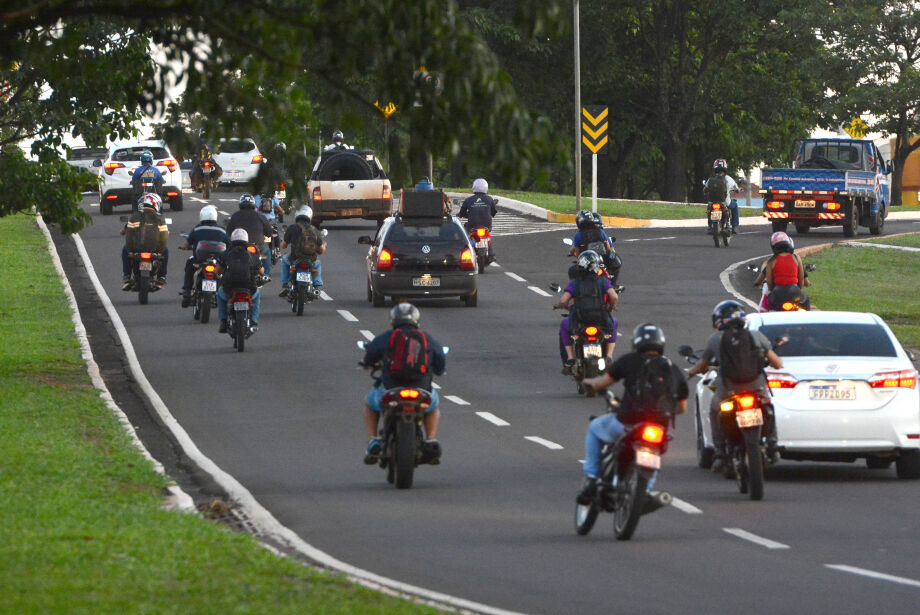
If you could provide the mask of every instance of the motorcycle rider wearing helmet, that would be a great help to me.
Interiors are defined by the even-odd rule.
[[[377,438],[379,417],[382,413],[380,402],[386,390],[395,386],[390,377],[387,359],[390,340],[394,331],[400,328],[412,328],[419,329],[420,312],[412,303],[402,302],[393,307],[389,315],[391,329],[377,336],[365,346],[365,354],[360,364],[366,369],[370,369],[380,362],[381,369],[380,375],[366,396],[363,416],[367,433],[370,439],[365,452],[364,462],[369,465],[377,463],[381,449],[381,441]],[[432,375],[441,375],[445,372],[446,360],[443,346],[426,332],[422,331],[427,340],[430,371],[416,386],[431,392],[431,404],[425,412],[424,423],[426,438],[424,449],[428,455],[429,463],[437,464],[441,454],[440,446],[436,438],[438,429],[440,414],[438,409],[439,397],[437,391],[432,386]]]
[[[281,242],[281,248],[285,249],[291,245],[291,253],[284,255],[281,260],[282,265],[281,274],[282,289],[279,296],[285,297],[289,294],[291,287],[290,283],[291,275],[290,266],[291,262],[303,257],[309,258],[309,255],[293,255],[295,241],[306,233],[312,234],[316,245],[316,255],[312,256],[313,270],[313,286],[315,295],[319,295],[323,287],[321,262],[317,255],[326,252],[326,244],[322,234],[312,223],[313,212],[311,206],[303,205],[295,212],[295,224],[288,226]]]
[[[140,199],[144,193],[143,183],[153,183],[154,193],[159,194],[165,182],[161,173],[153,164],[153,158],[152,153],[148,150],[141,152],[140,161],[141,165],[134,171],[130,182],[133,189],[135,200],[132,213],[137,212],[140,205]]]
[[[256,202],[260,212],[270,214],[273,219],[275,213],[282,217],[284,212],[279,199],[275,196],[275,192],[285,186],[288,180],[287,165],[287,151],[285,142],[278,142],[273,146],[268,156],[264,157],[260,166],[253,184]],[[266,197],[272,202],[266,210],[263,202]]]
[[[612,244],[615,242],[615,238],[606,235],[604,229],[603,218],[598,212],[592,212],[591,215],[595,228],[601,232],[603,236],[607,236],[607,251],[601,254],[604,260],[605,268],[612,281],[613,286],[620,292],[623,288],[618,286],[618,278],[622,264],[622,260],[616,251]]]
[[[560,325],[560,339],[565,355],[562,373],[569,375],[575,359],[571,331],[577,331],[581,326],[592,325],[599,327],[604,333],[613,336],[605,344],[605,356],[607,362],[611,362],[615,345],[618,322],[610,313],[617,306],[618,294],[607,277],[600,275],[602,267],[602,258],[593,250],[587,250],[578,257],[578,271],[576,277],[568,283],[558,303],[552,309],[566,309],[570,301],[574,300],[574,306],[567,319],[563,319]],[[590,314],[586,312],[589,297],[594,298],[595,294],[603,298],[604,307],[603,314]]]
[[[612,249],[612,242],[602,228],[597,225],[597,221],[601,217],[595,218],[593,212],[583,209],[576,214],[576,225],[578,230],[573,238],[573,244],[569,252],[569,256],[577,256],[587,250],[592,250],[603,257]],[[569,268],[569,278],[572,279],[577,275],[577,264]]]
[[[773,254],[760,268],[758,276],[754,283],[755,287],[766,284],[765,296],[761,303],[761,312],[776,308],[776,304],[781,304],[786,298],[801,297],[800,301],[795,302],[804,309],[810,309],[810,298],[801,290],[810,285],[804,265],[800,257],[794,253],[794,244],[791,238],[784,232],[775,232],[771,237],[771,247]],[[763,305],[765,297],[767,305]]]
[[[199,242],[203,241],[224,244],[224,251],[229,243],[228,233],[218,224],[218,211],[213,205],[205,205],[199,212],[199,224],[188,234],[185,244],[179,247],[180,250],[190,250],[194,253],[188,258],[185,265],[184,280],[182,288],[182,308],[188,307],[191,303],[191,291],[195,267],[199,260],[197,249]],[[222,258],[222,254],[217,257]]]
[[[435,188],[433,182],[426,176],[422,176],[419,180],[414,187],[415,190],[434,190]]]
[[[483,178],[477,178],[473,183],[472,187],[473,195],[464,200],[457,215],[460,218],[465,218],[464,228],[468,234],[479,228],[486,227],[491,233],[493,219],[497,212],[496,204],[493,198],[488,195],[488,182]],[[490,262],[494,260],[494,252],[490,241],[488,258]]]
[[[739,382],[728,380],[720,369],[716,384],[716,389],[710,402],[710,420],[715,454],[714,458],[713,471],[718,471],[725,468],[729,476],[733,478],[732,469],[726,462],[724,436],[719,419],[720,405],[723,400],[735,393],[759,391],[765,398],[768,394],[766,378],[762,370],[754,380],[749,382]],[[742,306],[737,301],[727,300],[716,305],[712,314],[712,321],[715,332],[708,340],[700,360],[687,371],[688,377],[705,373],[711,363],[724,364],[722,353],[722,336],[731,330],[747,329],[746,315]],[[783,365],[782,359],[775,353],[768,338],[762,332],[748,330],[756,356],[753,360],[760,365],[765,361],[774,369],[780,369]],[[764,411],[765,419],[764,432],[768,434],[768,455],[772,457],[775,452],[775,425],[771,407],[765,406]]]
[[[204,180],[201,163],[207,161],[211,162],[213,169],[211,175],[214,180],[219,179],[222,174],[222,169],[213,158],[210,145],[206,138],[205,131],[200,131],[199,136],[198,150],[193,158],[189,174],[190,183],[193,188],[197,188],[203,184]]]
[[[715,160],[713,164],[714,175],[723,175],[726,183],[726,195],[722,204],[724,208],[728,208],[731,213],[731,222],[733,234],[738,232],[739,228],[739,216],[738,205],[736,197],[740,190],[735,180],[727,174],[727,164],[726,160],[721,158]],[[711,235],[712,232],[711,220],[707,212],[707,230]],[[704,184],[704,191],[705,193],[710,180],[706,180]]]
[[[619,381],[624,381],[624,395],[615,413],[611,412],[595,418],[590,422],[585,438],[584,484],[576,500],[581,504],[588,504],[596,489],[603,444],[613,442],[625,431],[625,425],[653,418],[643,415],[644,408],[639,400],[635,398],[636,383],[646,362],[657,357],[663,356],[666,338],[662,329],[650,323],[644,323],[635,328],[632,339],[632,351],[623,355],[609,365],[602,375],[582,381],[582,387],[588,391],[602,390]],[[688,383],[681,369],[673,365],[665,358],[671,369],[671,391],[674,414],[685,413],[689,390]]]
[[[226,229],[227,235],[232,235],[233,231],[239,228],[245,229],[250,242],[255,246],[260,255],[264,252],[266,238],[270,239],[276,231],[266,219],[257,212],[254,198],[251,194],[243,193],[239,200],[239,210],[230,217]]]
[[[230,235],[230,246],[225,255],[228,259],[233,251],[241,250],[247,253],[249,257],[248,281],[246,288],[250,293],[252,304],[251,319],[251,327],[257,328],[260,313],[261,295],[259,286],[262,280],[259,279],[264,272],[258,253],[248,250],[253,245],[249,240],[247,231],[242,228],[236,228]],[[219,332],[226,333],[229,326],[228,322],[227,307],[229,299],[228,292],[233,291],[228,278],[228,271],[224,271],[217,294],[218,317],[220,321]],[[227,263],[232,269],[232,261]]]
[[[332,143],[326,146],[323,151],[336,149],[340,150],[349,149],[353,148],[344,143],[344,138],[343,134],[341,130],[334,130],[332,138]]]
[[[158,271],[157,286],[161,289],[166,283],[168,256],[167,240],[169,233],[165,220],[160,214],[161,199],[158,194],[150,193],[142,195],[136,204],[134,212],[121,232],[125,235],[125,244],[122,250],[123,275],[122,290],[126,291],[131,290],[131,278],[132,268],[128,254],[144,251],[156,252],[161,255],[161,259]],[[148,233],[143,232],[145,228],[156,228],[157,234],[155,243]]]

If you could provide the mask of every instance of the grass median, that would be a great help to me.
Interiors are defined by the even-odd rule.
[[[0,411],[0,545],[0,613],[120,614],[125,613],[433,613],[437,611],[344,582],[341,578],[278,556],[260,546],[253,538],[193,515],[161,510],[166,482],[133,445],[91,384],[81,357],[65,292],[54,268],[44,238],[31,217],[20,215],[0,219]]]
[[[805,257],[806,262],[816,264],[817,268],[810,276],[811,285],[807,290],[816,306],[823,310],[840,310],[876,313],[886,321],[904,346],[920,356],[920,295],[916,292],[920,285],[920,253],[899,250],[838,246]],[[920,247],[920,235],[907,235],[902,237],[869,239],[868,242]]]

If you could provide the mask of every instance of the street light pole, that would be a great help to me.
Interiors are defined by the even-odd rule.
[[[574,26],[574,53],[575,97],[575,186],[576,210],[581,210],[581,181],[582,177],[581,166],[581,130],[580,126],[581,120],[580,79],[580,46],[579,23],[579,0],[573,0]]]

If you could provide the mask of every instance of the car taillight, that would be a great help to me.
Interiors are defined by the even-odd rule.
[[[399,391],[399,396],[404,399],[414,399],[418,398],[420,394],[418,390],[412,389],[404,389]]]
[[[176,160],[172,159],[166,159],[158,162],[156,166],[164,166],[171,172],[175,171],[177,164]]]
[[[460,261],[460,269],[474,269],[475,265],[472,254],[471,250],[469,248],[465,248],[461,254]]]
[[[654,444],[660,444],[664,438],[664,429],[657,425],[646,425],[642,430],[641,439],[646,442]]]
[[[251,164],[261,164],[263,160],[263,156],[261,155],[254,155],[251,161]]]
[[[794,388],[797,384],[797,380],[789,374],[783,373],[771,373],[767,375],[767,384],[772,389]]]
[[[785,205],[783,201],[779,201],[773,200],[775,201],[769,201],[766,205],[768,209],[782,209]]]
[[[152,258],[152,253],[148,252],[141,252],[140,255],[141,260],[151,260]]]
[[[392,267],[392,256],[390,252],[386,249],[382,249],[378,255],[377,264],[377,270],[390,270]]]
[[[111,194],[106,197],[107,200],[116,200],[118,197],[118,195],[116,194]]]
[[[179,193],[174,191],[168,191],[165,195],[169,198],[179,196]]]
[[[104,165],[104,171],[107,175],[111,176],[117,168],[125,168],[125,165],[119,162],[111,162]]]
[[[322,201],[322,197],[321,190],[319,186],[315,186],[312,192],[312,200],[316,202],[321,201]]]
[[[902,370],[900,371],[880,372],[871,377],[868,382],[872,388],[907,388],[912,389],[915,387],[917,379],[917,372],[914,370]]]
[[[383,189],[382,198],[385,200],[390,200],[392,199],[392,195],[390,186],[384,184]]]
[[[486,229],[484,228],[479,228],[475,230],[477,237],[482,238],[486,236]]]

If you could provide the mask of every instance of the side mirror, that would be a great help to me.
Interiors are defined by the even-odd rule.
[[[448,346],[443,346],[443,352],[446,356],[449,353],[450,349],[450,347]]]
[[[809,264],[804,266],[804,268],[806,272],[814,272],[817,268],[816,264]]]
[[[678,353],[680,356],[687,357],[691,356],[693,354],[693,350],[691,346],[685,345],[681,345],[678,349]]]
[[[773,344],[774,348],[778,348],[784,345],[789,342],[789,336],[782,336],[774,339]]]
[[[574,243],[572,239],[567,237],[565,238],[563,238],[562,241],[565,245],[572,246],[574,245]]]
[[[561,293],[562,289],[559,284],[555,283],[551,283],[549,286],[550,290],[551,290],[555,293]]]
[[[102,167],[103,165],[102,161],[98,159],[97,159],[92,162],[92,166],[95,167]]]
[[[358,239],[358,243],[361,244],[370,245],[372,244],[372,240],[370,236],[364,235],[366,236],[359,236]]]
[[[328,235],[328,229],[323,228],[321,233],[323,237],[329,236]]]
[[[915,357],[914,353],[909,350],[905,350],[906,353],[908,357],[912,362],[916,360]]]
[[[366,342],[362,340],[358,340],[360,341],[357,341],[357,347],[362,350],[365,350],[366,348]]]

